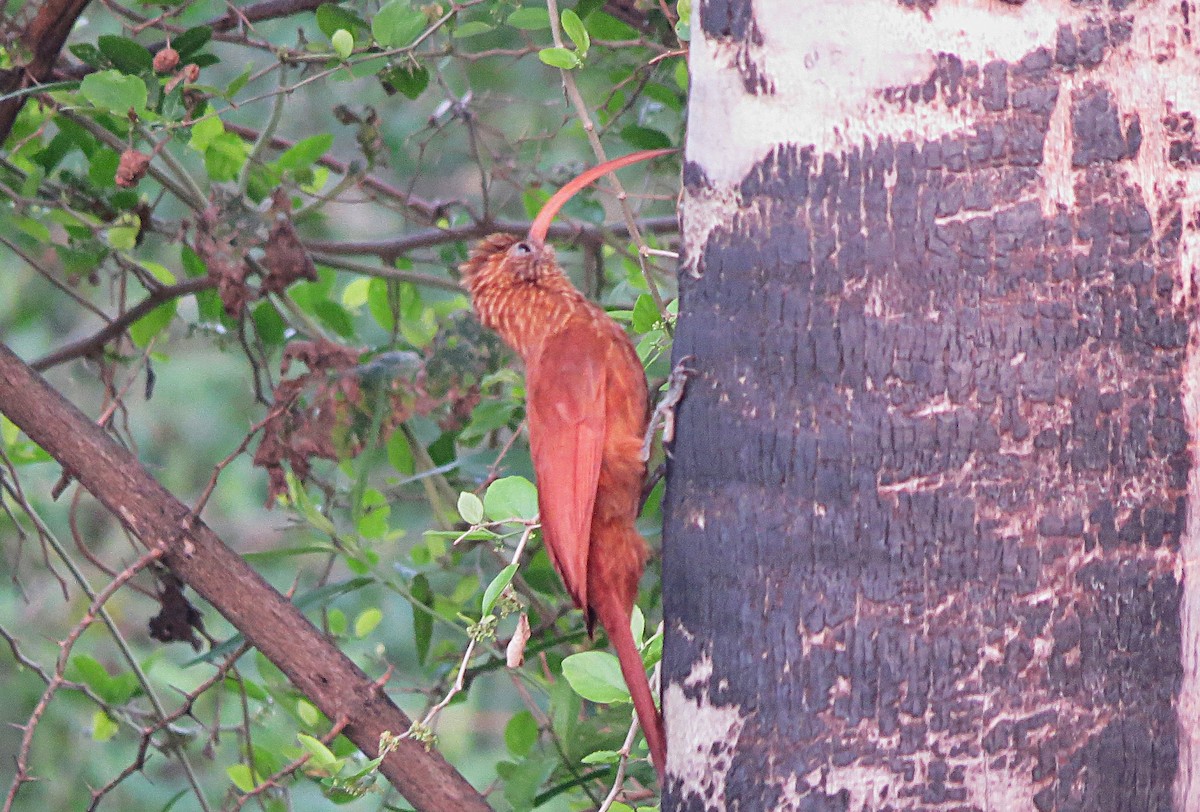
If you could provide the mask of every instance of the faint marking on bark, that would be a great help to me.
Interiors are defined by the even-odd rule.
[[[725,782],[731,758],[722,754],[733,752],[745,722],[741,710],[735,706],[717,706],[710,701],[707,683],[713,676],[712,660],[705,654],[693,663],[692,670],[683,681],[670,683],[664,692],[663,703],[670,756],[671,777],[682,782],[681,794],[698,796],[708,810],[719,812],[725,809]]]
[[[1174,788],[1176,808],[1184,810],[1200,809],[1200,471],[1193,467],[1188,478],[1187,491],[1187,518],[1181,538],[1177,561],[1178,577],[1183,585],[1180,613],[1183,673],[1178,698],[1179,746],[1180,750],[1179,767]],[[1193,316],[1190,328],[1182,391],[1190,448],[1194,460],[1200,460],[1200,322]],[[1185,207],[1190,213],[1180,246],[1181,295],[1194,314],[1196,287],[1195,275],[1200,267],[1200,234],[1195,215],[1196,195],[1187,196]],[[1195,171],[1188,178],[1193,187],[1197,182]]]
[[[1041,200],[1043,216],[1051,217],[1060,210],[1074,210],[1076,176],[1071,166],[1072,141],[1071,122],[1071,100],[1074,94],[1075,77],[1065,76],[1060,81],[1058,96],[1054,110],[1051,114],[1043,152],[1043,163],[1041,177]]]
[[[725,186],[715,189],[703,174],[698,165],[692,165],[691,172],[685,169],[685,175],[696,174],[685,187],[684,194],[686,202],[681,208],[682,246],[696,245],[703,246],[714,228],[731,223],[742,202],[735,186]],[[698,275],[696,257],[684,253],[683,269],[694,277]]]
[[[1200,110],[1200,89],[1194,81],[1180,81],[1180,77],[1200,76],[1200,53],[1189,44],[1190,34],[1178,3],[1157,3],[1140,8],[1132,18],[1132,32],[1128,40],[1108,49],[1100,62],[1061,76],[1059,96],[1046,141],[1043,177],[1043,210],[1049,217],[1059,203],[1069,210],[1074,204],[1074,189],[1079,170],[1071,168],[1072,138],[1070,118],[1072,101],[1086,83],[1104,85],[1112,94],[1125,126],[1136,112],[1148,113],[1140,117],[1142,147],[1128,165],[1132,182],[1138,186],[1149,209],[1156,234],[1163,227],[1162,216],[1169,205],[1152,205],[1156,200],[1163,204],[1178,198],[1191,184],[1185,179],[1195,172],[1180,173],[1169,162],[1170,139],[1162,118],[1171,109]]]

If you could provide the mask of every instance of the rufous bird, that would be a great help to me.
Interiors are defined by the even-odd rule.
[[[665,769],[666,747],[662,718],[654,701],[643,664],[630,630],[631,613],[648,553],[646,542],[635,528],[645,470],[642,447],[647,425],[648,399],[646,376],[630,338],[612,318],[575,288],[557,262],[553,248],[544,242],[550,223],[562,205],[579,190],[606,173],[674,150],[651,150],[617,158],[590,169],[559,190],[540,211],[525,238],[499,232],[483,239],[460,269],[480,322],[494,331],[521,356],[526,369],[527,417],[533,464],[537,480],[542,535],[553,564],[577,606],[585,612],[589,635],[598,620],[614,647],[661,784]]]

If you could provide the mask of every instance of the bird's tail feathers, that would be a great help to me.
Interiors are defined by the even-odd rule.
[[[608,634],[611,643],[616,652],[624,679],[629,690],[639,722],[647,741],[654,766],[658,774],[660,785],[664,783],[666,758],[666,742],[662,715],[655,704],[640,654],[634,642],[630,628],[630,610],[611,606],[605,607],[596,607],[598,618]]]

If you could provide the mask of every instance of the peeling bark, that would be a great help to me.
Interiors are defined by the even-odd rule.
[[[784,0],[700,0],[695,21],[683,218],[685,261],[675,353],[698,371],[682,401],[665,506],[664,601],[670,624],[663,676],[671,776],[665,809],[878,810],[1200,810],[1197,731],[1200,613],[1192,575],[1200,558],[1192,448],[1200,418],[1194,271],[1200,246],[1194,118],[1200,106],[1200,58],[1191,40],[1195,3],[810,2],[798,9]]]

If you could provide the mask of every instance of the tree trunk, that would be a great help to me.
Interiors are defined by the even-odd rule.
[[[845,810],[1200,810],[1197,569],[1200,551],[1192,445],[1198,417],[1194,271],[1200,246],[1194,117],[1200,102],[1193,2],[1015,2],[701,0],[692,23],[691,86],[684,205],[684,265],[675,357],[694,356],[667,485],[663,586],[669,630],[663,668],[670,780],[664,809]]]

